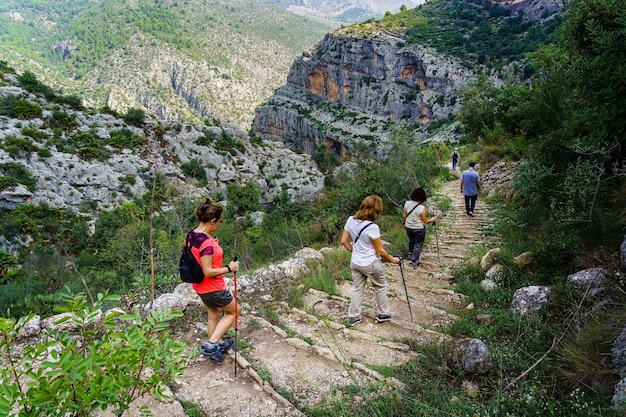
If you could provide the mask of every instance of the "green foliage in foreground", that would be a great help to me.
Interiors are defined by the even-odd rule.
[[[438,417],[461,416],[539,416],[569,417],[620,416],[623,410],[612,406],[610,400],[618,379],[611,362],[611,342],[621,329],[626,311],[626,289],[623,282],[614,291],[622,296],[612,297],[611,304],[601,307],[588,303],[577,309],[582,295],[562,284],[553,289],[551,302],[543,309],[527,317],[514,316],[508,310],[514,290],[524,283],[538,279],[531,272],[507,268],[497,290],[487,291],[479,285],[484,276],[475,265],[466,265],[456,270],[457,282],[455,290],[468,296],[467,302],[475,304],[475,309],[454,312],[461,317],[446,328],[438,329],[454,338],[479,338],[487,344],[493,359],[494,369],[482,376],[455,372],[448,362],[450,348],[446,343],[423,345],[414,340],[399,340],[413,348],[418,354],[418,359],[400,367],[377,366],[373,368],[385,376],[397,378],[405,384],[406,389],[360,403],[340,400],[323,404],[304,412],[310,416],[355,416],[364,417],[377,416]],[[342,252],[337,251],[319,263],[311,275],[316,280],[304,279],[306,289],[325,276],[326,283],[334,282],[338,266],[348,270],[349,257],[341,261]],[[563,341],[535,369],[507,390],[506,386],[531,367],[559,337]],[[339,389],[347,396],[361,395],[365,398],[370,396],[369,387],[355,383]],[[476,394],[470,394],[465,387],[469,382],[477,386]]]
[[[483,150],[483,157],[488,161],[503,159],[521,161],[514,182],[517,197],[507,202],[508,222],[521,230],[519,243],[535,255],[536,262],[547,270],[589,266],[598,247],[618,247],[623,237],[623,229],[626,225],[626,169],[623,149],[626,144],[626,96],[622,93],[626,67],[626,28],[622,3],[612,0],[602,0],[597,2],[573,1],[569,8],[569,17],[561,29],[562,40],[558,45],[544,46],[531,58],[540,71],[531,88],[524,85],[506,85],[498,89],[484,78],[477,81],[464,95],[465,103],[459,117],[470,137],[478,139]]]
[[[122,416],[132,401],[145,394],[151,394],[164,399],[166,384],[182,375],[187,363],[183,344],[173,342],[166,332],[169,322],[183,314],[151,311],[147,317],[142,317],[137,310],[132,314],[121,315],[114,311],[108,311],[103,317],[103,309],[109,303],[117,301],[119,297],[99,295],[93,306],[84,295],[63,294],[65,305],[56,310],[67,315],[57,321],[58,329],[52,330],[46,329],[37,343],[25,347],[23,352],[17,350],[20,331],[34,315],[16,319],[0,318],[0,357],[3,365],[0,369],[0,378],[2,382],[2,395],[0,399],[0,414],[7,415],[15,407],[20,410],[19,416],[88,416],[97,410],[112,410],[114,415]]]

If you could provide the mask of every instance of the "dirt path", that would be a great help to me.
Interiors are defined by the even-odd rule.
[[[239,367],[235,378],[233,352],[219,365],[199,356],[193,360],[181,381],[172,388],[177,400],[197,403],[208,416],[232,415],[256,417],[261,416],[302,416],[301,410],[327,401],[340,400],[347,403],[377,394],[389,393],[403,388],[402,383],[392,378],[387,378],[370,369],[371,365],[398,366],[414,359],[416,354],[402,341],[413,339],[423,342],[447,338],[437,329],[455,319],[455,312],[466,307],[463,296],[456,293],[449,282],[454,267],[470,255],[468,248],[481,243],[480,225],[487,220],[486,207],[478,201],[475,218],[465,217],[463,197],[459,192],[459,180],[444,183],[440,193],[451,198],[451,207],[440,219],[429,231],[419,267],[411,268],[406,260],[403,264],[404,283],[399,265],[386,264],[392,309],[398,316],[396,320],[380,324],[375,322],[374,294],[371,288],[366,291],[363,322],[350,329],[345,326],[351,289],[349,281],[339,287],[341,295],[331,297],[322,291],[310,290],[305,296],[305,309],[293,308],[284,302],[276,302],[273,307],[283,324],[279,329],[252,311],[241,316],[238,335],[240,349],[245,349],[245,355],[254,365],[255,371],[242,353],[237,356]],[[185,416],[179,401],[165,404],[151,399],[147,404],[156,416]],[[191,340],[201,343],[201,330],[204,326],[204,313],[200,312]]]

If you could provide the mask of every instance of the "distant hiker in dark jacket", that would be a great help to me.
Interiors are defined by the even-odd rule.
[[[453,171],[456,171],[457,167],[457,164],[459,159],[459,155],[458,148],[455,148],[451,155],[452,163],[452,167]]]

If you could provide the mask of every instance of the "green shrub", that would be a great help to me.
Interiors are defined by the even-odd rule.
[[[194,158],[189,161],[185,163],[181,164],[181,170],[186,176],[191,177],[197,179],[200,183],[205,184],[207,183],[206,171],[202,164],[201,160]]]
[[[45,85],[38,80],[34,73],[27,70],[22,74],[17,77],[18,79],[26,90],[33,93],[37,93],[50,94],[51,92],[50,88]]]
[[[28,188],[30,192],[34,191],[37,180],[31,172],[25,166],[18,163],[12,162],[7,162],[5,163],[0,163],[0,174],[6,177],[14,178],[18,182],[22,184]],[[5,183],[10,183],[12,180],[5,180]]]
[[[0,176],[0,191],[8,190],[8,189],[16,187],[19,183],[18,182],[15,178],[6,176]]]
[[[53,110],[52,115],[47,118],[46,117],[46,121],[53,131],[58,130],[58,134],[56,131],[55,136],[59,137],[62,131],[72,131],[78,127],[78,123],[76,120],[76,114],[69,114],[63,111]]]
[[[257,211],[262,208],[259,202],[260,196],[260,190],[258,184],[252,181],[248,181],[244,186],[239,186],[235,184],[228,184],[227,188],[229,204],[232,208],[232,214],[238,214],[242,215],[246,213]]]
[[[223,151],[228,152],[232,155],[236,155],[237,151],[244,153],[245,151],[245,145],[241,142],[234,139],[229,135],[227,133],[223,128],[221,138],[216,141],[215,145],[215,149]]]
[[[142,127],[144,123],[145,115],[144,110],[138,109],[129,109],[124,117],[124,121],[129,125],[138,127]]]
[[[15,407],[19,405],[26,415],[64,416],[68,415],[87,416],[98,410],[112,409],[116,415],[121,415],[128,409],[131,402],[144,395],[154,395],[158,398],[164,399],[167,383],[182,376],[187,360],[184,354],[184,345],[171,341],[165,331],[172,320],[181,317],[182,313],[157,312],[152,309],[147,318],[141,317],[138,311],[125,315],[110,313],[101,319],[101,313],[107,304],[119,301],[119,297],[99,295],[94,305],[90,304],[84,295],[64,294],[65,306],[56,310],[61,313],[71,313],[63,322],[79,329],[80,338],[72,337],[69,331],[45,330],[53,342],[42,340],[18,353],[16,342],[20,329],[33,315],[17,320],[0,318],[0,350],[5,363],[12,363],[13,367],[2,367],[0,373],[3,384],[3,395],[0,404],[0,414],[7,415]],[[116,330],[118,320],[131,323],[120,331]],[[27,375],[29,379],[28,390],[21,382]],[[37,365],[44,358],[46,367]]]
[[[47,158],[52,156],[50,149],[43,147],[38,149],[37,154],[40,158]]]
[[[43,113],[43,109],[39,105],[23,99],[18,99],[15,104],[14,109],[14,116],[19,119],[23,120],[27,120],[42,117]]]
[[[18,100],[18,97],[14,95],[8,95],[6,96],[0,97],[0,114],[11,118],[15,117],[15,106]]]
[[[82,99],[80,96],[74,95],[69,95],[67,96],[62,96],[60,99],[61,102],[67,104],[76,110],[83,110]]]
[[[37,147],[33,144],[31,139],[20,138],[13,136],[6,136],[3,141],[1,147],[10,155],[15,159],[20,158],[29,158],[32,153],[37,150]]]
[[[110,132],[110,137],[109,141],[110,145],[119,149],[133,149],[144,143],[144,138],[134,133],[130,130],[125,128],[118,130],[114,130]]]

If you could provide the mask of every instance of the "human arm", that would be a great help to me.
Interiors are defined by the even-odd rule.
[[[460,187],[460,192],[463,193],[464,180],[462,176],[461,178]]]
[[[200,258],[204,275],[208,277],[214,277],[225,274],[230,272],[234,272],[238,271],[239,267],[239,261],[230,261],[228,265],[223,267],[215,268],[212,267],[212,260],[213,254],[206,254]]]
[[[406,208],[403,208],[403,225],[406,222],[407,212]]]
[[[421,218],[424,224],[433,223],[437,220],[437,216],[434,216],[429,219],[426,207],[424,207],[424,209],[421,214]]]
[[[400,258],[394,257],[393,257],[387,253],[385,249],[383,248],[382,241],[380,238],[375,238],[377,239],[372,239],[372,243],[377,254],[387,261],[395,264],[399,264],[400,262]]]
[[[343,231],[340,243],[345,248],[350,252],[352,252],[353,248],[351,242],[351,238],[349,233],[347,230],[343,230]]]

